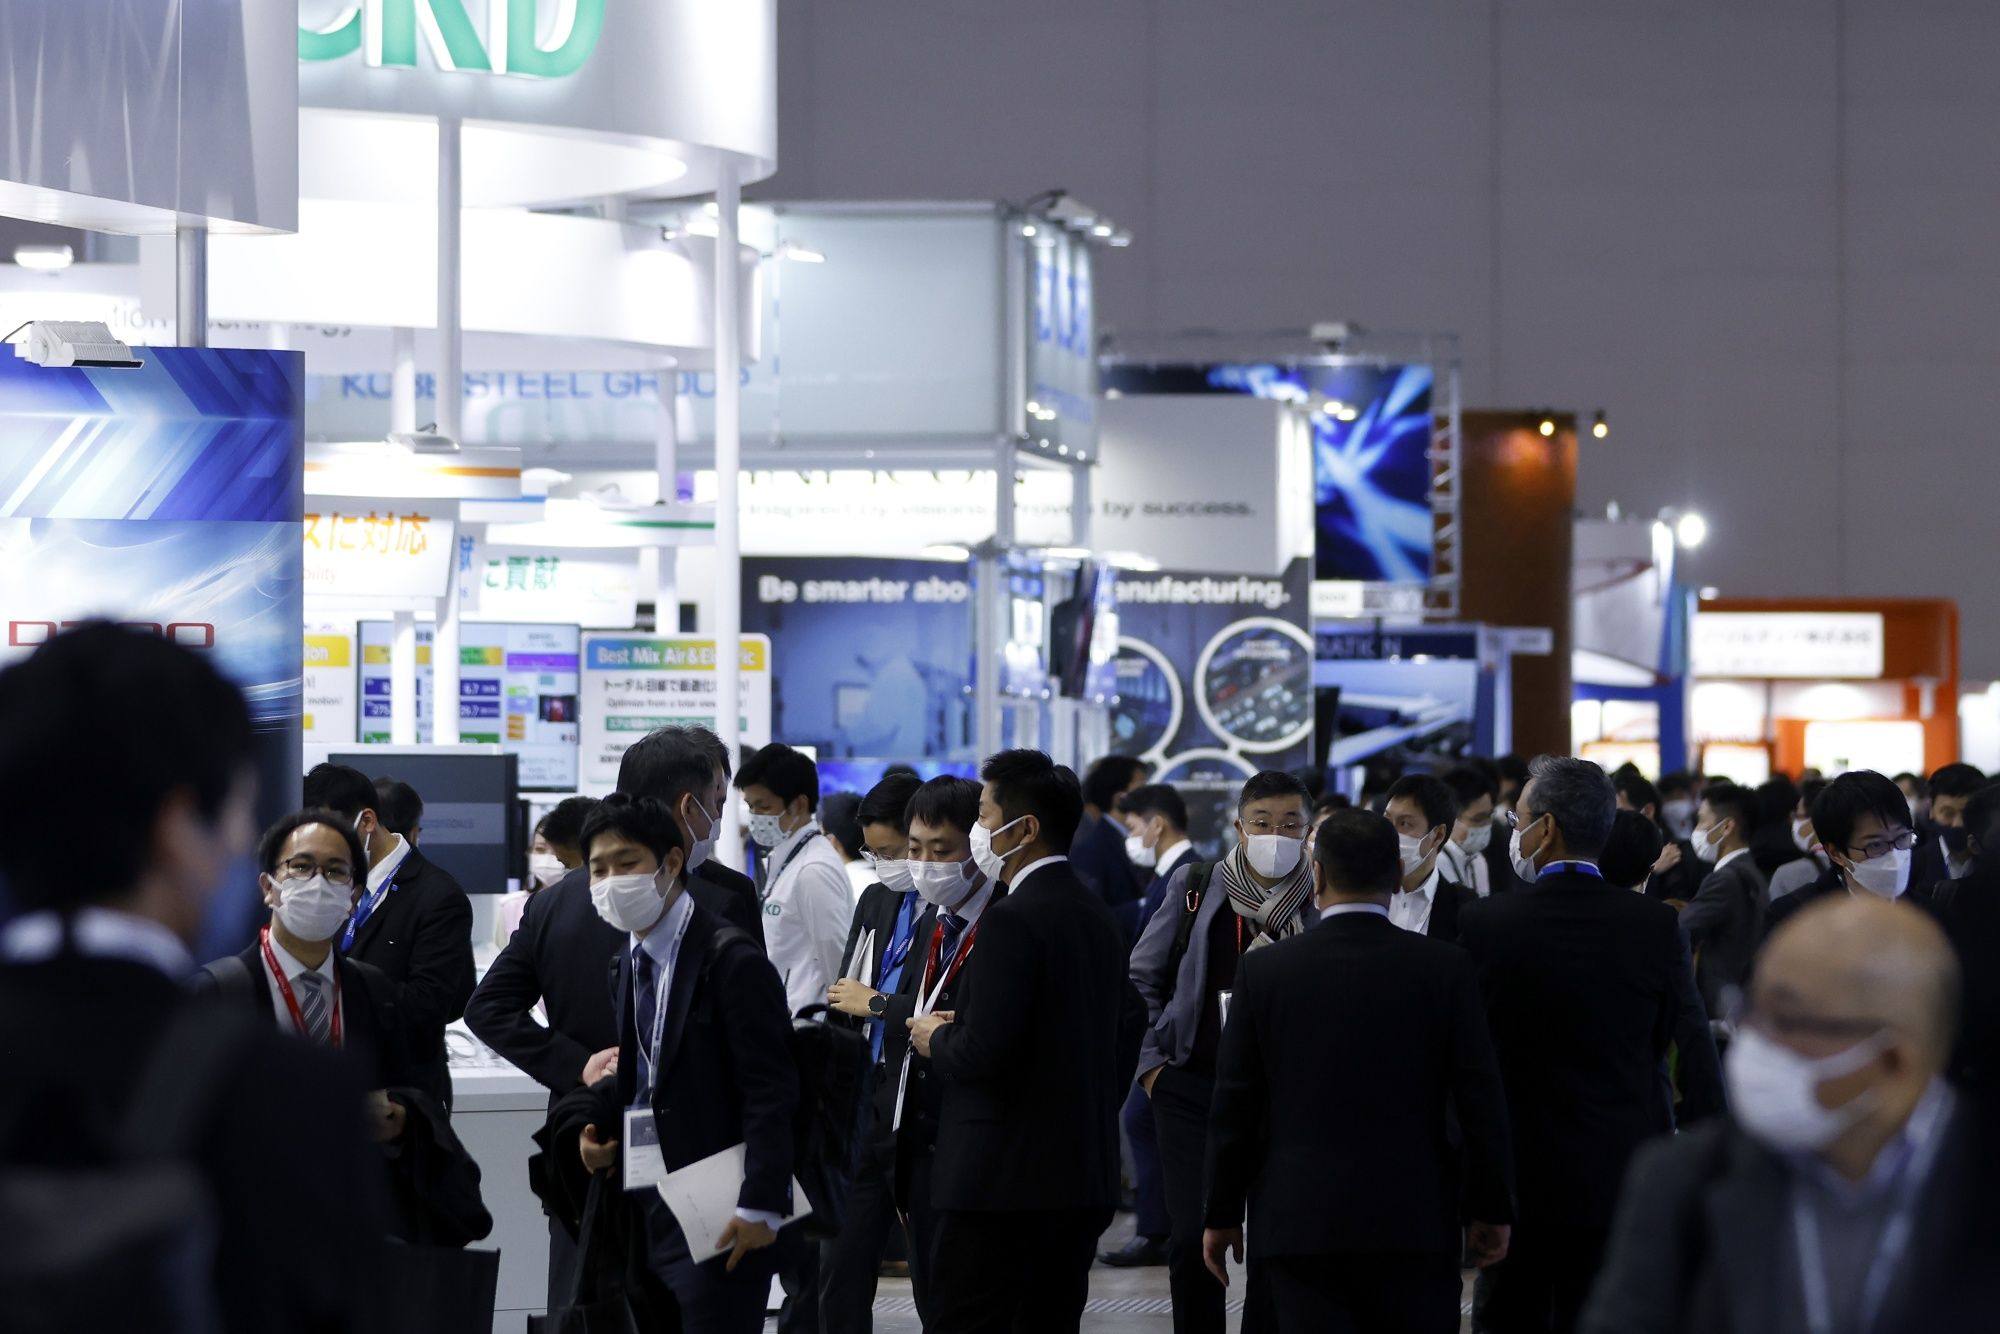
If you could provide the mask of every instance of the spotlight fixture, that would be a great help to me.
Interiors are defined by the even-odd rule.
[[[1681,513],[1675,521],[1675,534],[1678,544],[1685,549],[1692,550],[1701,546],[1705,541],[1709,533],[1709,525],[1703,516],[1695,512],[1687,511]]]
[[[1556,423],[1553,416],[1544,414],[1539,423],[1539,433],[1546,438],[1553,437],[1556,430]]]
[[[1603,410],[1599,409],[1594,416],[1591,431],[1592,435],[1595,439],[1602,440],[1606,439],[1610,433],[1607,419]]]
[[[1065,190],[1057,189],[1034,196],[1021,206],[1021,211],[1030,217],[1021,226],[1021,234],[1039,246],[1056,244],[1062,231],[1066,230],[1085,240],[1099,242],[1117,248],[1129,246],[1133,240],[1131,232],[1100,211],[1083,204]]]
[[[27,339],[15,347],[15,356],[44,367],[71,367],[135,368],[142,364],[127,345],[115,337],[104,323],[95,321],[30,321],[15,330],[27,329]]]
[[[69,268],[74,260],[74,252],[68,244],[53,245],[23,245],[16,247],[13,253],[14,264],[22,268],[42,272],[57,272]]]

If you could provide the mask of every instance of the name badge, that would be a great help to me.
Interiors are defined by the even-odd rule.
[[[667,1174],[658,1138],[657,1120],[648,1106],[625,1109],[622,1141],[623,1189],[627,1192],[655,1188],[666,1180]]]
[[[1233,991],[1229,990],[1218,991],[1218,999],[1221,1025],[1226,1028],[1228,1022],[1233,995]]]

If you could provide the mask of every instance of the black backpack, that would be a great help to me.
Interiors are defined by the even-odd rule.
[[[194,1002],[181,1005],[146,1064],[105,1163],[84,1167],[0,1167],[0,1308],[9,1334],[62,1334],[82,1330],[145,1329],[151,1334],[208,1334],[222,1327],[214,1281],[217,1226],[213,1197],[200,1171],[187,1160],[216,1103],[221,1075],[247,1047],[256,1025],[235,1007]]]
[[[861,1140],[858,1131],[864,1108],[870,1058],[868,1041],[861,1033],[819,1020],[830,1008],[817,1004],[801,1009],[793,1020],[790,1043],[800,1096],[793,1123],[794,1173],[812,1210],[799,1224],[806,1237],[830,1240],[841,1231]],[[740,928],[726,926],[716,932],[702,966],[706,971],[723,945],[737,938],[754,945],[756,941]]]
[[[1184,894],[1184,910],[1176,925],[1176,932],[1166,963],[1163,975],[1163,983],[1170,991],[1175,983],[1180,965],[1190,946],[1196,920],[1216,866],[1213,862],[1197,862],[1190,866]],[[1169,906],[1163,902],[1157,911],[1167,911]]]

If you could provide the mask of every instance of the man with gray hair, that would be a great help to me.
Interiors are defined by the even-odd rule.
[[[1659,1074],[1677,1024],[1677,971],[1685,966],[1676,913],[1665,904],[1609,886],[1596,863],[1613,827],[1617,802],[1611,780],[1597,765],[1581,759],[1541,756],[1533,762],[1512,814],[1510,858],[1523,889],[1468,905],[1460,916],[1460,943],[1474,957],[1506,1091],[1517,1168],[1518,1212],[1509,1256],[1492,1270],[1479,1327],[1500,1334],[1573,1330],[1601,1261],[1623,1172],[1642,1141],[1674,1129],[1672,1111]]]

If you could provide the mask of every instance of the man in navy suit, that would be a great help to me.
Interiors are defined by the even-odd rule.
[[[581,836],[593,904],[605,920],[628,936],[611,966],[619,1039],[613,1078],[597,1086],[616,1100],[578,1136],[577,1151],[586,1170],[653,1179],[742,1144],[745,1174],[733,1215],[719,1236],[688,1236],[658,1193],[647,1187],[635,1195],[643,1215],[648,1269],[673,1295],[688,1334],[754,1334],[762,1329],[771,1277],[779,1265],[779,1229],[792,1208],[793,1118],[799,1097],[783,986],[756,942],[687,895],[681,834],[668,808],[650,799],[614,794],[590,814]],[[652,1133],[653,1145],[623,1143],[625,1122]]]

